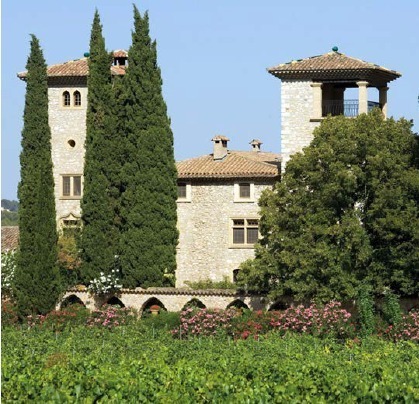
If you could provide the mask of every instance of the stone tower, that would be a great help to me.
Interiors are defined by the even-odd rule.
[[[332,52],[321,55],[293,61],[269,68],[268,72],[281,80],[281,142],[282,168],[284,168],[291,155],[300,151],[311,142],[314,128],[327,116],[344,115],[348,117],[353,117],[366,112],[378,106],[386,117],[387,113],[387,99],[388,83],[402,75],[398,72],[339,53],[335,46]],[[344,91],[350,88],[358,88],[358,99],[347,99]],[[368,92],[369,88],[376,88],[378,92],[378,102],[368,101]]]
[[[55,185],[55,202],[58,227],[71,227],[80,224],[81,211],[80,202],[82,195],[86,129],[87,95],[88,54],[83,58],[54,65],[48,66],[47,72],[48,76],[49,120],[51,131],[51,143],[54,181]],[[114,51],[114,60],[110,68],[113,76],[124,74],[128,53],[122,50]],[[25,80],[26,72],[17,74],[20,79]]]

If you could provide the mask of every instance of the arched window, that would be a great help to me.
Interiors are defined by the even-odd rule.
[[[81,106],[81,93],[79,91],[75,91],[73,94],[74,100],[74,106],[79,107],[77,106]]]
[[[63,98],[63,106],[65,107],[69,107],[71,105],[70,98],[70,93],[68,91],[64,91],[62,96]]]

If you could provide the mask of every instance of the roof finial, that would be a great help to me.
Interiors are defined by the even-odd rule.
[[[333,46],[332,51],[337,52],[338,52],[338,47],[337,46]]]

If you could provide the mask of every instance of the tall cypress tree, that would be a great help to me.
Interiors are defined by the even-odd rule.
[[[88,83],[88,97],[85,151],[84,178],[84,190],[81,204],[83,227],[80,243],[82,260],[81,277],[86,281],[91,280],[102,272],[108,272],[113,266],[116,253],[118,238],[118,229],[115,220],[115,212],[119,195],[115,185],[120,160],[117,155],[118,145],[118,139],[113,127],[112,107],[113,103],[111,68],[112,57],[106,50],[98,11],[96,9],[91,32]]]
[[[132,44],[129,50],[129,64],[124,82],[126,100],[124,104],[126,144],[125,150],[126,156],[122,179],[125,190],[122,196],[121,203],[122,230],[120,247],[121,251],[121,262],[125,286],[132,287],[164,286],[172,285],[176,266],[176,247],[178,239],[176,205],[177,194],[176,189],[177,174],[175,164],[173,148],[173,137],[165,103],[162,94],[162,80],[157,61],[156,42],[150,40],[148,15],[141,16],[138,10],[134,5],[134,30],[132,36]]]
[[[56,219],[51,152],[51,133],[48,121],[48,95],[47,72],[45,60],[37,38],[32,35],[30,55],[26,64],[27,72],[25,105],[24,114],[24,125],[22,135],[22,151],[20,156],[21,172],[21,180],[18,187],[19,209],[20,246],[15,277],[15,294],[20,315],[37,314],[44,314],[54,308],[60,292],[60,280],[57,262],[57,240]]]

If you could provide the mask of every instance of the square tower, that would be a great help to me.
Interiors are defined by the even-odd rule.
[[[313,131],[326,116],[342,115],[352,117],[365,113],[376,107],[381,109],[385,118],[387,114],[387,99],[388,83],[402,75],[395,71],[339,53],[336,46],[332,51],[323,55],[311,57],[282,64],[268,69],[269,73],[281,79],[281,139],[282,169],[291,156],[310,144],[313,137]],[[379,90],[379,102],[368,101],[368,90],[371,86]],[[358,99],[346,99],[344,94],[347,88],[358,88]]]

